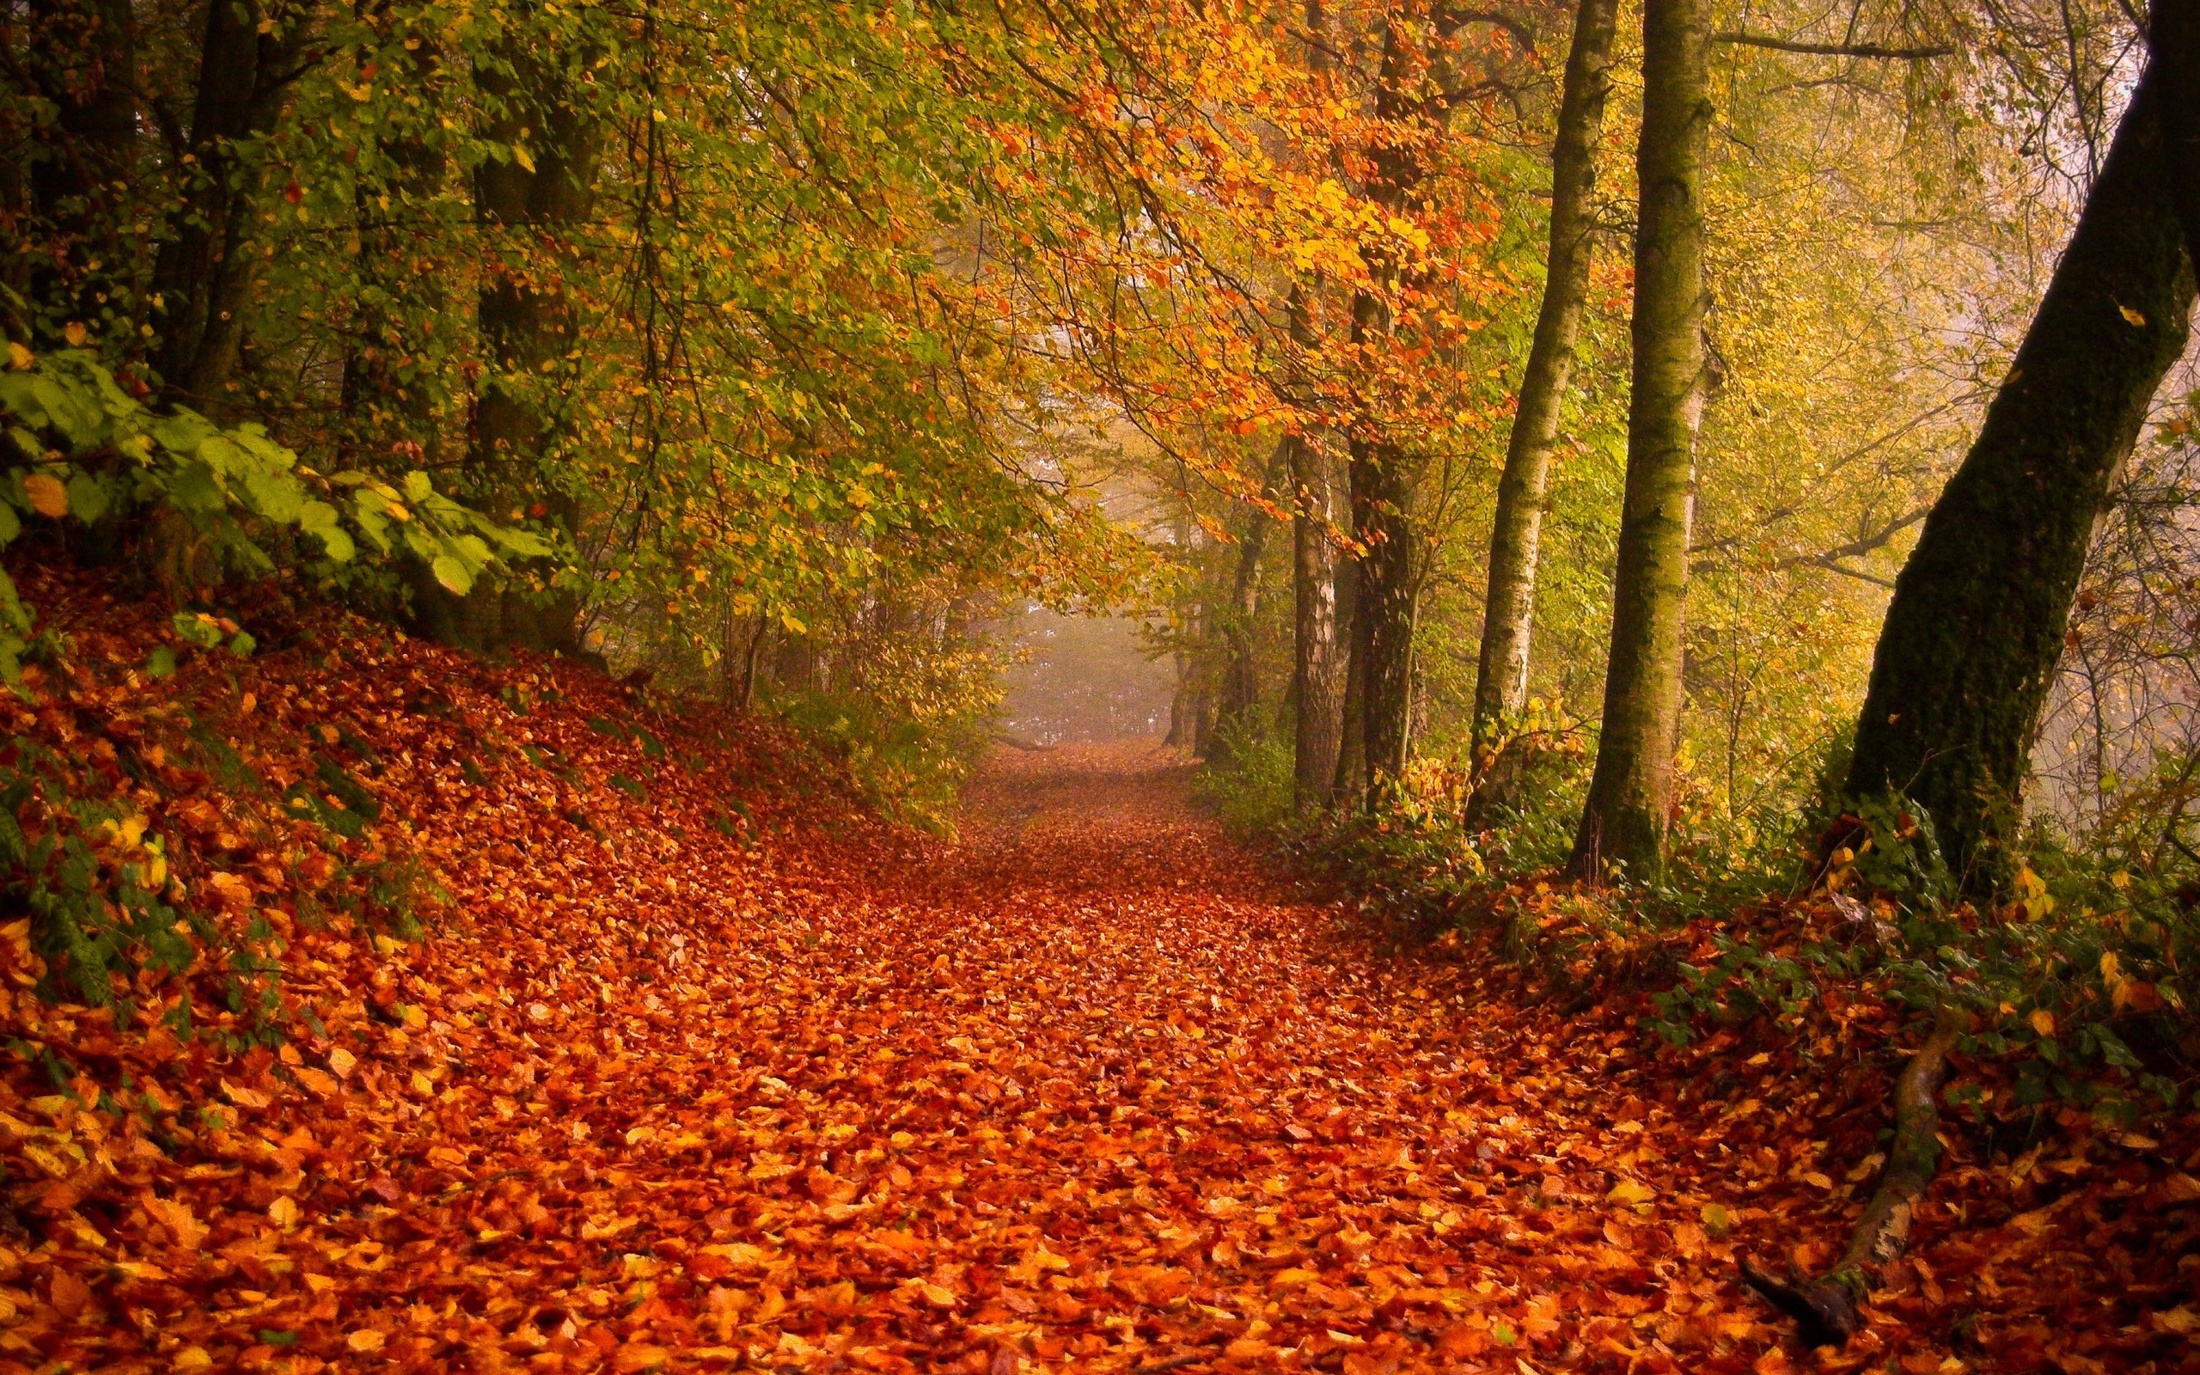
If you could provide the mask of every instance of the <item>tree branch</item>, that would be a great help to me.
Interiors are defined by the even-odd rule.
[[[1874,44],[1816,43],[1736,32],[1721,32],[1713,35],[1713,42],[1754,47],[1788,53],[1908,61],[1925,60],[1952,55],[1955,50],[1952,46],[1897,48]]]

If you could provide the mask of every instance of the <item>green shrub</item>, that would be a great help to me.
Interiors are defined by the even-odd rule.
[[[1194,778],[1195,795],[1215,809],[1229,828],[1246,835],[1268,832],[1290,820],[1294,796],[1294,752],[1292,742],[1268,722],[1251,712],[1220,724],[1214,749]]]

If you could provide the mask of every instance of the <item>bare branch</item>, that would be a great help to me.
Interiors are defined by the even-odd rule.
[[[1713,42],[1754,47],[1787,53],[1907,61],[1918,61],[1953,55],[1955,48],[1946,45],[1906,48],[1897,48],[1874,44],[1818,43],[1736,32],[1721,32],[1713,35]]]

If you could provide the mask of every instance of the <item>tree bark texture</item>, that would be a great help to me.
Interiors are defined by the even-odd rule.
[[[1402,777],[1410,749],[1414,643],[1420,578],[1424,562],[1415,517],[1416,476],[1395,446],[1379,445],[1364,460],[1371,492],[1359,538],[1368,546],[1360,562],[1360,598],[1355,610],[1355,652],[1365,657],[1361,683],[1366,786],[1370,789]]]
[[[1593,254],[1595,155],[1609,92],[1616,0],[1580,0],[1566,68],[1552,158],[1553,180],[1546,281],[1499,485],[1488,562],[1488,585],[1474,705],[1474,741],[1479,747],[1492,744],[1501,718],[1519,713],[1526,699],[1541,524],[1546,507],[1550,469],[1587,293]]]
[[[2158,0],[2150,9],[2150,49],[2161,93],[2161,120],[2169,154],[2173,193],[2187,243],[2188,255],[2200,263],[2200,0]]]
[[[2094,530],[2159,384],[2184,347],[2195,291],[2194,274],[2172,188],[2175,177],[2163,128],[2160,63],[2148,63],[2046,293],[1972,447],[1925,522],[1918,545],[1899,576],[1877,648],[1846,785],[1851,796],[1900,791],[1931,814],[1945,855],[1974,892],[1993,886],[1990,845],[2016,815],[2032,740],[2064,643],[2068,617]]]
[[[1670,802],[1673,752],[1682,702],[1683,621],[1694,482],[1694,453],[1705,384],[1701,177],[1711,113],[1706,74],[1707,0],[1646,0],[1644,19],[1644,97],[1637,161],[1640,203],[1635,258],[1628,458],[1614,584],[1614,612],[1599,750],[1573,854],[1573,872],[1594,879],[1615,861],[1636,877],[1652,877],[1660,867]]]
[[[1342,706],[1342,683],[1337,660],[1337,570],[1327,522],[1330,514],[1330,485],[1319,448],[1302,434],[1288,439],[1293,502],[1294,662],[1292,693],[1294,724],[1294,804],[1302,812],[1326,804],[1333,794]]]

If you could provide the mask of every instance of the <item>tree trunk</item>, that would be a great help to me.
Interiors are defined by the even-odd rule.
[[[477,298],[477,318],[487,366],[474,405],[469,479],[477,497],[501,514],[514,507],[577,534],[581,507],[573,495],[551,482],[551,472],[569,436],[564,391],[578,338],[579,315],[564,282],[577,265],[575,241],[592,214],[601,140],[601,120],[580,104],[585,88],[569,82],[559,53],[515,21],[478,78],[489,112],[485,136],[494,142],[525,149],[530,161],[483,162],[475,174],[476,215],[493,253]],[[577,655],[578,599],[569,592],[521,589],[514,581],[485,579],[448,614],[430,617],[440,635],[477,650],[515,647]]]
[[[54,346],[69,322],[83,323],[95,337],[109,334],[114,304],[102,303],[103,283],[128,271],[121,220],[134,182],[137,105],[135,97],[135,28],[129,0],[32,0],[25,65],[39,96],[55,105],[52,135],[34,142],[27,178],[30,237],[38,241],[23,283],[32,311],[42,317],[39,346]]]
[[[2174,177],[2173,190],[2190,257],[2200,263],[2200,0],[2156,0],[2149,13],[2152,62],[2158,73],[2163,131],[2170,150],[2168,161]]]
[[[1974,892],[1991,885],[1996,865],[1986,862],[1993,840],[2015,819],[2033,734],[2063,647],[2067,619],[2096,523],[2163,376],[2183,351],[2195,292],[2194,272],[2171,188],[2175,174],[2163,135],[2159,64],[2150,61],[2007,378],[1988,408],[1979,436],[1936,504],[1897,583],[1877,649],[1846,785],[1851,796],[1901,791],[1933,817],[1944,852]]]
[[[1474,744],[1492,746],[1500,720],[1523,709],[1527,688],[1541,522],[1545,512],[1550,468],[1588,287],[1594,247],[1592,218],[1596,152],[1608,94],[1617,0],[1580,0],[1567,64],[1552,159],[1553,181],[1546,282],[1499,487],[1488,562],[1488,586],[1474,706]]]
[[[237,146],[270,128],[305,44],[308,26],[303,14],[275,23],[258,0],[215,0],[208,4],[189,144],[196,163],[155,264],[154,293],[161,332],[159,363],[168,387],[205,405],[227,383],[239,359],[256,262],[247,248],[261,182],[260,169],[238,163]]]
[[[355,172],[354,205],[358,237],[355,272],[356,302],[340,388],[351,446],[378,452],[409,441],[419,446],[419,461],[434,463],[439,445],[432,364],[435,325],[445,296],[435,272],[421,270],[433,257],[429,246],[418,242],[430,202],[443,190],[448,166],[443,150],[416,125],[376,139],[376,164]],[[407,90],[427,91],[441,64],[435,37],[383,6],[360,13],[393,65],[387,77]]]
[[[1337,572],[1326,521],[1330,511],[1329,484],[1319,449],[1302,434],[1288,439],[1293,497],[1294,666],[1292,692],[1294,727],[1294,805],[1303,812],[1326,803],[1333,794],[1338,748],[1342,685],[1337,663]]]
[[[1359,544],[1350,630],[1352,654],[1347,677],[1348,713],[1357,688],[1358,739],[1347,729],[1346,749],[1360,752],[1361,771],[1350,782],[1351,791],[1364,794],[1402,775],[1411,744],[1413,660],[1416,616],[1425,558],[1415,511],[1421,465],[1392,434],[1386,416],[1364,413],[1354,416],[1348,444],[1354,537]],[[1382,51],[1374,109],[1381,126],[1395,128],[1447,117],[1449,106],[1418,94],[1423,59],[1396,21],[1382,23]],[[1371,285],[1354,293],[1350,317],[1350,340],[1362,357],[1388,349],[1397,325],[1391,296],[1402,281],[1401,267],[1383,243],[1362,245]],[[1413,205],[1426,171],[1418,138],[1383,138],[1371,151],[1366,195],[1393,215]],[[1439,37],[1448,37],[1456,17],[1436,26]]]
[[[1344,653],[1336,762],[1330,788],[1331,802],[1351,805],[1363,799],[1366,779],[1365,718],[1363,709],[1365,654],[1359,647],[1360,617],[1357,610],[1361,597],[1361,561],[1355,557],[1337,566],[1334,582],[1336,594],[1336,642]]]
[[[1706,75],[1708,20],[1706,0],[1646,0],[1644,19],[1644,97],[1638,153],[1639,208],[1632,321],[1633,357],[1626,480],[1614,584],[1614,612],[1599,750],[1571,864],[1576,876],[1598,878],[1615,861],[1636,878],[1654,877],[1661,864],[1670,801],[1672,759],[1682,701],[1683,621],[1694,476],[1694,452],[1704,388],[1701,172],[1711,114]]]
[[[1258,708],[1259,690],[1255,639],[1263,581],[1263,563],[1271,521],[1267,512],[1256,507],[1250,509],[1232,585],[1232,601],[1226,633],[1228,660],[1225,666],[1216,707],[1217,744],[1225,755],[1234,740],[1241,737]],[[1279,498],[1290,469],[1294,439],[1288,436],[1279,441],[1263,480],[1262,499],[1272,502]]]
[[[1402,777],[1410,749],[1414,638],[1422,558],[1415,516],[1416,478],[1396,446],[1378,445],[1365,462],[1371,479],[1371,498],[1360,538],[1368,547],[1361,561],[1361,598],[1356,608],[1356,650],[1365,653],[1365,667],[1361,683],[1366,786],[1371,789]]]

